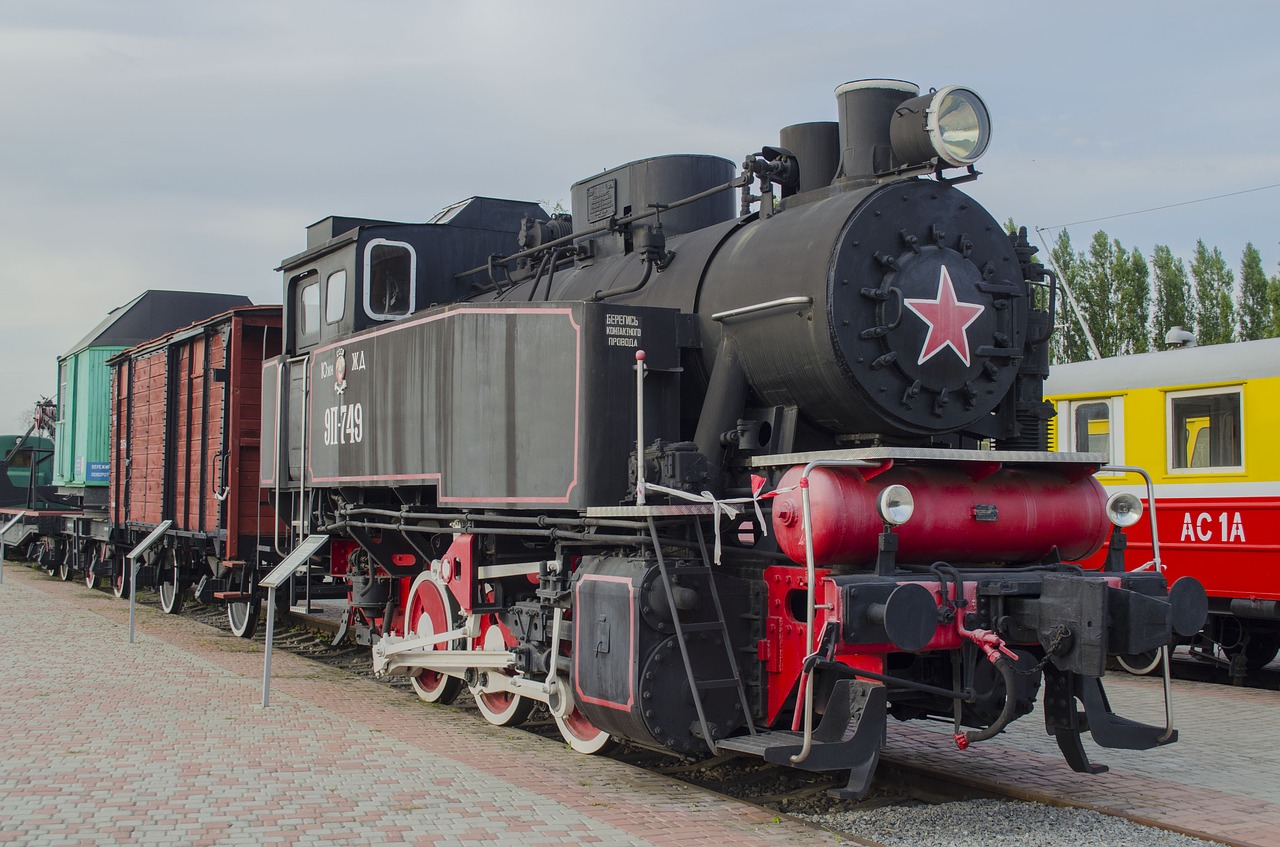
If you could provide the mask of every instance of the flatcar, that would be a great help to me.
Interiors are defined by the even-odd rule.
[[[544,707],[574,750],[596,753],[617,739],[679,755],[736,751],[805,769],[850,771],[844,797],[866,792],[889,718],[949,720],[959,747],[994,737],[1041,698],[1046,724],[1073,769],[1097,773],[1081,741],[1139,750],[1175,741],[1177,729],[1128,721],[1111,713],[1101,682],[1108,656],[1153,649],[1201,629],[1207,602],[1199,582],[1126,567],[1125,529],[1135,512],[1130,498],[1110,502],[1096,478],[1104,454],[1048,450],[1049,405],[1042,398],[1057,286],[1021,233],[1012,236],[956,184],[973,179],[990,135],[990,116],[977,93],[956,85],[927,92],[897,80],[860,80],[836,89],[838,120],[792,125],[740,164],[708,155],[660,155],[597,173],[572,186],[572,214],[548,215],[535,204],[476,197],[451,206],[424,225],[332,217],[308,228],[306,250],[284,260],[284,352],[263,365],[262,483],[290,530],[298,559],[317,549],[349,590],[348,623],[380,674],[406,674],[423,700],[447,703],[469,688],[486,720],[508,726]],[[1092,574],[1074,564],[1107,547],[1107,568]]]
[[[1137,465],[1150,471],[1155,495],[1159,567],[1172,578],[1192,575],[1204,585],[1210,602],[1207,626],[1192,640],[1192,655],[1223,660],[1235,680],[1272,662],[1280,651],[1280,453],[1272,429],[1280,400],[1280,338],[1218,345],[1177,347],[1165,351],[1053,366],[1045,390],[1057,407],[1056,448],[1100,452],[1114,465]],[[1140,566],[1157,561],[1149,523],[1143,520],[1130,531],[1131,561]],[[1149,494],[1141,478],[1105,472],[1099,476],[1107,490],[1128,490],[1148,503]],[[1130,668],[1150,668],[1149,656],[1126,659]]]

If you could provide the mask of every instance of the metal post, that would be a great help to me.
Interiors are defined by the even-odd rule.
[[[129,596],[129,632],[128,643],[134,643],[135,621],[135,608],[136,586],[138,567],[137,558],[131,553],[128,557],[130,573],[128,586]]]
[[[160,524],[127,555],[130,562],[130,580],[129,584],[130,600],[129,643],[134,643],[135,610],[137,587],[137,576],[140,557],[160,540],[172,525],[173,520],[165,520]]]
[[[268,590],[268,604],[267,625],[265,639],[265,652],[262,697],[262,708],[269,707],[269,691],[272,649],[273,645],[273,635],[275,619],[275,601],[277,588],[273,585]]]
[[[644,431],[644,407],[643,382],[645,374],[645,362],[646,354],[642,349],[635,353],[636,363],[637,441],[637,485],[636,489],[637,505],[641,506],[645,505]]]
[[[259,581],[259,588],[268,588],[268,615],[265,642],[262,705],[265,709],[269,704],[269,692],[271,660],[276,603],[276,591],[284,583],[292,583],[292,576],[298,572],[307,568],[310,557],[318,552],[329,540],[329,536],[324,534],[314,534],[309,536],[281,562]]]
[[[8,530],[12,528],[15,524],[25,516],[26,511],[21,511],[0,529],[0,585],[3,585],[3,578],[5,554],[5,549],[6,545],[5,540]]]

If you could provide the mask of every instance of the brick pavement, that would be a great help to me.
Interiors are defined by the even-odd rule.
[[[390,696],[384,687],[278,651],[273,656],[272,708],[261,710],[261,646],[140,606],[140,643],[127,645],[127,604],[76,583],[58,583],[20,566],[8,566],[0,594],[0,844],[304,844],[409,843],[429,845],[582,843],[680,845],[837,844],[827,835],[608,760],[577,755],[546,739],[490,727],[477,717]],[[996,784],[1024,796],[1048,794],[1061,804],[1107,809],[1195,834],[1264,847],[1280,847],[1280,761],[1273,742],[1280,724],[1280,693],[1177,681],[1174,705],[1182,738],[1171,747],[1143,752],[1100,749],[1085,741],[1093,761],[1111,766],[1110,773],[1090,777],[1069,771],[1037,714],[1021,719],[1001,738],[956,751],[943,725],[890,723],[886,756],[940,769],[977,785]],[[1163,714],[1158,681],[1120,675],[1107,678],[1108,695],[1119,714],[1155,723]]]
[[[139,604],[137,643],[128,644],[128,604],[77,583],[58,583],[20,565],[6,564],[0,595],[0,844],[13,845],[395,845],[619,845],[688,847],[839,844],[835,836],[610,760],[574,754],[561,744],[522,732],[492,728],[476,716],[432,707],[279,650],[273,654],[272,706],[261,709],[262,647]]]
[[[950,725],[891,726],[885,755],[921,766],[935,767],[974,785],[995,784],[1016,796],[1051,797],[1061,805],[1101,809],[1201,837],[1264,847],[1280,847],[1280,762],[1275,739],[1280,729],[1280,692],[1175,680],[1173,691],[1175,725],[1180,730],[1177,743],[1148,752],[1098,748],[1086,735],[1085,746],[1092,763],[1109,765],[1109,772],[1092,776],[1073,773],[1063,760],[1038,711],[1015,722],[1003,736],[959,752],[949,741]],[[1113,710],[1122,716],[1163,725],[1163,681],[1120,673],[1106,676],[1104,682]]]

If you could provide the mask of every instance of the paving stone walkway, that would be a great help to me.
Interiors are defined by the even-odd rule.
[[[475,716],[432,707],[287,653],[274,652],[270,708],[261,708],[262,647],[139,604],[136,643],[128,644],[128,604],[78,583],[59,583],[21,565],[6,563],[0,591],[0,844],[63,847],[78,845],[430,845],[434,847],[608,845],[702,847],[841,844],[835,836],[610,760],[573,754],[564,745],[518,731],[492,728]]]
[[[59,583],[23,566],[7,563],[0,591],[0,845],[398,845],[675,845],[679,847],[856,844],[607,759],[579,756],[552,740],[488,726],[477,716],[390,695],[385,687],[279,651],[273,654],[272,706],[261,709],[262,646],[139,604],[137,644],[127,644],[128,604],[77,583]],[[1037,714],[1022,719],[996,740],[956,751],[946,726],[891,723],[885,755],[1032,797],[1046,792],[1062,804],[1109,809],[1194,834],[1260,847],[1280,847],[1280,693],[1190,682],[1174,683],[1179,743],[1154,751],[1103,750],[1085,742],[1093,761],[1111,766],[1109,773],[1089,777],[1069,771]],[[1151,722],[1162,720],[1161,685],[1156,679],[1109,675],[1106,688],[1117,713]]]

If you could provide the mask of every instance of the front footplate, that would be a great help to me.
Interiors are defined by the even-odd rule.
[[[1171,727],[1154,726],[1118,716],[1112,710],[1099,678],[1061,670],[1048,664],[1044,671],[1045,689],[1044,700],[1046,731],[1054,736],[1068,764],[1077,772],[1097,774],[1108,771],[1107,766],[1091,764],[1083,747],[1081,737],[1087,731],[1100,747],[1118,749],[1144,750],[1175,742],[1179,734]],[[1077,701],[1083,706],[1083,710],[1076,708]]]
[[[760,756],[772,763],[813,771],[851,770],[848,784],[843,789],[832,789],[828,793],[841,799],[861,799],[869,791],[883,740],[886,721],[886,690],[884,686],[860,680],[844,679],[835,682],[820,723],[814,730],[813,739],[808,755],[800,761],[793,761],[803,750],[803,734],[796,732],[774,731],[731,738],[717,742],[719,748]]]

